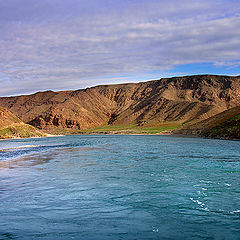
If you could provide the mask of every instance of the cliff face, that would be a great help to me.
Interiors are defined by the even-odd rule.
[[[104,85],[81,90],[56,92],[48,91],[26,96],[8,97],[4,97],[0,98],[0,106],[6,107],[19,117],[23,121],[41,129],[67,128],[78,129],[85,129],[107,124],[123,124],[168,121],[174,121],[187,122],[205,119],[235,106],[240,105],[240,77],[221,76],[209,75],[198,75],[194,76],[166,78],[158,80],[133,84]]]

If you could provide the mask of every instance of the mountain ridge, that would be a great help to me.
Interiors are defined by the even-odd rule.
[[[54,129],[74,129],[78,130],[87,129],[109,124],[114,125],[134,123],[135,124],[142,124],[154,122],[177,121],[185,124],[190,122],[203,120],[233,107],[240,105],[239,90],[240,80],[240,76],[234,76],[212,75],[204,74],[202,75],[196,75],[166,78],[144,82],[103,85],[96,86],[84,89],[55,92],[50,90],[27,95],[0,98],[0,106],[4,106],[14,113],[23,121],[41,129],[54,132]]]

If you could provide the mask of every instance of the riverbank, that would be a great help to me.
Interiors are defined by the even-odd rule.
[[[181,123],[177,122],[167,122],[163,123],[156,123],[148,124],[141,126],[135,124],[129,125],[106,125],[91,129],[80,130],[72,129],[53,129],[47,133],[43,133],[42,135],[33,136],[29,136],[25,135],[23,137],[19,136],[12,136],[1,138],[0,135],[0,140],[18,139],[27,138],[53,137],[71,135],[169,135],[179,137],[198,137],[212,139],[238,140],[239,138],[228,136],[230,135],[210,135],[206,134],[206,131],[202,131],[202,129],[195,129],[184,127]]]

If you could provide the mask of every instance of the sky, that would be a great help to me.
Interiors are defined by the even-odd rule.
[[[57,91],[84,88],[102,84],[109,84],[144,81],[166,77],[199,74],[209,74],[240,75],[240,0],[117,0],[0,0],[0,96],[8,96],[33,93],[39,91],[52,90]]]

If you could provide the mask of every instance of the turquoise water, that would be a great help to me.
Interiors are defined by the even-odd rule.
[[[232,141],[216,140],[193,138],[180,138],[169,136],[131,136],[109,135],[89,136],[70,136],[20,140],[0,141],[0,149],[6,149],[0,152],[0,239],[16,239],[27,240],[38,239],[57,240],[80,239],[86,240],[117,239],[141,240],[160,239],[240,239],[240,141]]]

